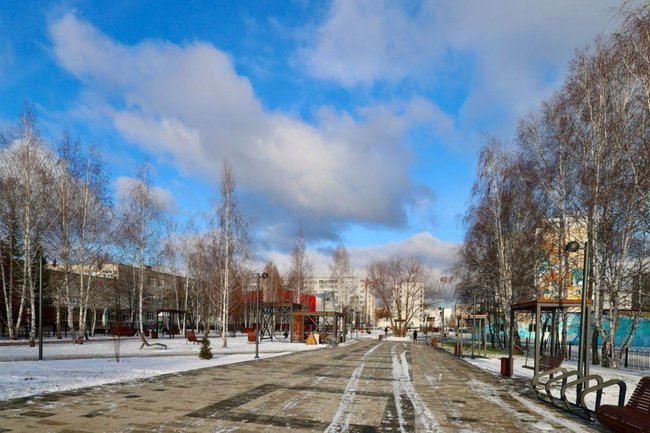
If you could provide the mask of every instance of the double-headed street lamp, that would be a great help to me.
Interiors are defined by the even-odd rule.
[[[259,326],[260,318],[259,302],[260,286],[260,278],[266,279],[269,275],[265,272],[261,273],[263,274],[257,273],[257,280],[256,303],[256,330],[255,328],[256,337],[255,359],[259,359],[259,351],[260,329],[260,324]]]
[[[590,315],[587,305],[590,269],[589,271],[590,259],[590,243],[586,241],[582,247],[578,241],[571,241],[565,247],[566,252],[576,252],[582,248],[584,253],[583,262],[583,274],[581,296],[581,309],[580,332],[580,337],[578,359],[578,371],[586,377],[589,373],[590,358],[589,341],[589,327]],[[579,384],[578,396],[582,386]]]

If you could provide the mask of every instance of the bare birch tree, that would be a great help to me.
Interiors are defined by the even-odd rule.
[[[312,264],[306,252],[304,233],[301,229],[292,249],[291,256],[291,263],[287,278],[289,287],[293,293],[293,302],[301,304],[304,309],[305,306],[304,295],[307,294],[307,279],[312,271]]]
[[[219,281],[221,282],[220,310],[222,331],[222,347],[227,347],[228,341],[228,329],[230,313],[236,306],[231,303],[231,296],[237,288],[236,282],[245,280],[243,276],[252,257],[251,244],[249,234],[250,220],[240,211],[235,193],[236,185],[235,178],[231,167],[228,162],[224,162],[221,181],[221,201],[215,208],[213,238],[218,252],[217,257]]]
[[[144,324],[143,310],[145,294],[145,266],[156,264],[161,245],[161,241],[166,217],[166,210],[165,205],[157,194],[151,183],[149,168],[147,164],[143,164],[140,169],[137,178],[131,182],[119,204],[119,224],[118,235],[130,258],[136,270],[133,280],[137,305],[137,315],[136,320],[139,332],[144,336]]]
[[[3,279],[3,294],[7,308],[7,321],[14,338],[22,325],[23,312],[29,307],[34,313],[38,305],[36,300],[38,280],[35,264],[42,260],[44,244],[50,224],[52,206],[50,202],[51,193],[50,189],[52,168],[54,164],[53,156],[41,138],[36,126],[33,111],[27,106],[22,113],[16,129],[6,136],[2,137],[2,152],[0,156],[0,176],[7,195],[5,200],[13,200],[3,205],[5,218],[4,226],[12,231],[6,238],[9,242],[12,255],[19,252],[14,247],[20,245],[20,253],[16,257],[20,265],[20,269],[13,263],[10,270],[3,261],[3,271],[7,280]],[[36,330],[36,314],[32,313],[30,318],[29,329],[30,344],[35,346]],[[16,317],[12,311],[16,295],[14,290],[18,291],[18,309]],[[13,261],[8,256],[9,264]],[[8,280],[12,280],[10,288]]]

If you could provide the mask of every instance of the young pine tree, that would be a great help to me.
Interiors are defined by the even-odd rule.
[[[201,346],[199,356],[199,358],[204,359],[212,359],[213,355],[212,351],[211,350],[211,345],[209,339],[205,336],[204,336],[201,341]]]

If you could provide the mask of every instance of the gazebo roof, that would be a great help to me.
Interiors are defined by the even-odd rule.
[[[515,311],[530,310],[536,310],[538,306],[543,309],[577,308],[581,307],[582,301],[581,299],[550,299],[538,298],[513,304],[511,308]],[[591,300],[587,300],[587,304],[591,304]]]

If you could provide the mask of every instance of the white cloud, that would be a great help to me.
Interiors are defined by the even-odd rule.
[[[161,203],[168,212],[173,213],[178,210],[177,204],[172,194],[167,190],[156,186],[152,187],[152,191],[159,203]],[[123,199],[128,196],[129,193],[140,180],[128,177],[118,177],[115,181],[115,195],[118,200]]]
[[[347,247],[352,267],[357,276],[364,276],[368,264],[375,260],[386,259],[392,257],[414,257],[418,259],[434,274],[442,274],[449,269],[455,260],[459,244],[443,241],[435,237],[430,232],[421,232],[401,241],[392,242],[382,245],[376,245],[361,247]],[[314,269],[314,275],[329,275],[332,256],[321,250],[308,249],[307,253]],[[285,272],[290,268],[290,254],[269,250],[260,253],[260,260],[264,262],[273,261],[281,272]],[[263,266],[262,262],[257,266]]]
[[[324,106],[314,126],[280,112],[270,112],[264,109],[247,78],[237,74],[228,55],[209,44],[197,42],[181,46],[166,42],[147,41],[131,46],[122,45],[112,40],[87,23],[69,13],[49,26],[56,58],[62,66],[92,89],[92,98],[85,98],[79,113],[89,112],[89,104],[97,104],[124,138],[153,154],[171,159],[182,173],[199,175],[217,184],[222,162],[226,158],[233,166],[238,183],[249,191],[266,197],[302,220],[325,219],[397,226],[405,222],[405,208],[418,200],[423,190],[413,183],[406,171],[411,157],[403,139],[411,125],[429,123],[442,134],[450,131],[451,122],[435,105],[417,97],[388,107],[368,106],[353,113],[339,112]]]
[[[613,8],[621,5],[619,0],[553,0],[538,2],[511,0],[483,1],[429,0],[413,3],[384,0],[365,0],[357,1],[335,0],[328,15],[316,30],[308,29],[311,36],[297,55],[312,77],[336,82],[346,87],[369,86],[379,83],[398,84],[406,80],[414,81],[423,87],[445,80],[446,87],[453,85],[469,89],[461,113],[460,126],[464,129],[469,125],[484,129],[490,121],[511,127],[517,117],[534,108],[541,98],[548,96],[561,81],[568,61],[575,50],[585,47],[595,35],[614,29]],[[461,64],[459,77],[454,78],[454,59]]]

